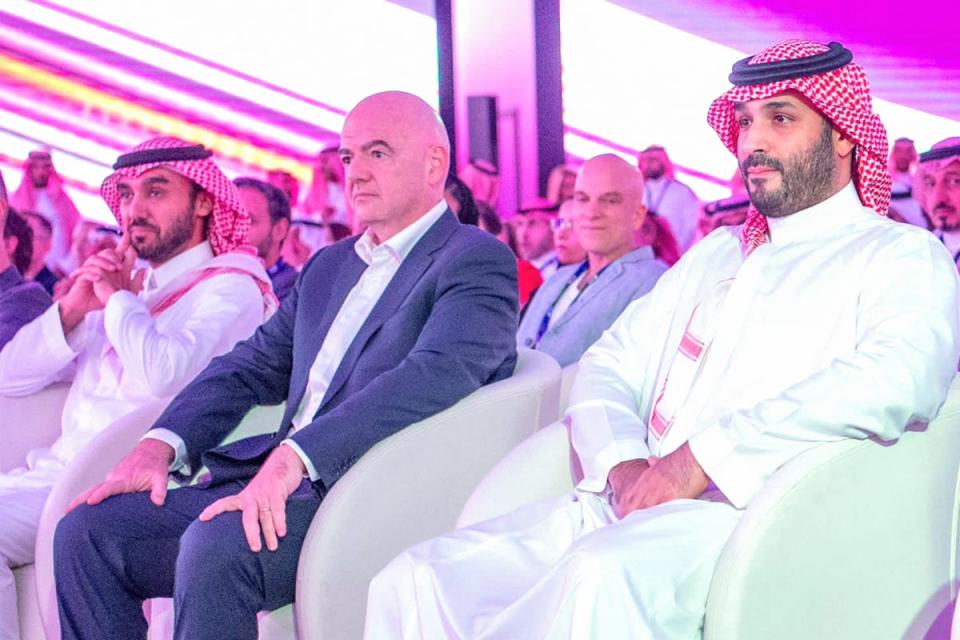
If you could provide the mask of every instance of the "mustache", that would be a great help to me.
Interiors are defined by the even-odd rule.
[[[741,171],[745,173],[749,169],[755,167],[762,167],[772,169],[783,172],[784,168],[782,163],[774,157],[761,153],[756,153],[747,157],[744,161],[740,163]]]
[[[132,231],[134,228],[139,227],[146,228],[158,232],[160,231],[159,227],[153,224],[147,220],[142,218],[131,220],[127,227],[127,232]]]

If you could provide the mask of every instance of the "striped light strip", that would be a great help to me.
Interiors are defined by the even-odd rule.
[[[197,126],[113,96],[50,72],[38,69],[0,53],[0,73],[65,99],[78,101],[105,114],[158,132],[202,144],[220,154],[266,170],[275,169],[285,170],[303,181],[308,181],[312,175],[311,166],[257,147],[242,140],[219,134],[209,129]]]

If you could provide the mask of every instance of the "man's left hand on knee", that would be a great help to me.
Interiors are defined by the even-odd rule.
[[[223,498],[209,505],[199,516],[200,521],[206,522],[225,512],[241,510],[244,532],[250,549],[254,552],[262,551],[261,535],[269,550],[274,551],[278,548],[278,540],[286,535],[286,500],[297,488],[303,480],[305,469],[303,462],[293,449],[282,444],[271,453],[257,474],[243,490],[237,494]]]

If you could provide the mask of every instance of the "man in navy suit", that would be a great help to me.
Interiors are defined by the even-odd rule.
[[[391,92],[365,98],[346,116],[339,153],[346,170],[348,197],[366,233],[323,249],[307,263],[281,310],[249,339],[215,361],[177,397],[136,448],[101,483],[75,501],[76,507],[60,522],[55,539],[55,565],[63,638],[143,638],[147,630],[140,607],[143,599],[173,595],[177,638],[256,638],[258,610],[277,608],[294,601],[296,566],[303,538],[325,493],[369,447],[398,430],[449,407],[484,384],[510,376],[516,361],[514,334],[517,320],[516,263],[509,251],[491,236],[459,223],[442,201],[449,161],[449,143],[441,121],[426,103],[410,94]],[[277,433],[219,446],[252,406],[287,400],[286,412]],[[204,464],[211,472],[210,482],[166,493],[169,472],[190,476]]]

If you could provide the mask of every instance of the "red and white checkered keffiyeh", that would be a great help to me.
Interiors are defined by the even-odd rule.
[[[878,116],[873,112],[869,83],[865,71],[856,63],[851,62],[839,68],[823,73],[761,84],[733,87],[713,102],[709,110],[707,120],[727,148],[736,156],[739,129],[734,109],[736,103],[768,98],[790,91],[800,93],[835,126],[857,145],[854,152],[854,182],[862,203],[885,216],[890,202],[892,183],[886,166],[888,151],[887,133]],[[806,58],[829,51],[826,45],[803,40],[789,40],[773,46],[750,59],[748,65]],[[767,220],[752,207],[742,229],[742,240],[747,253],[767,240]]]
[[[134,178],[149,170],[162,166],[179,174],[197,184],[211,195],[214,200],[208,239],[216,255],[231,252],[239,252],[256,255],[255,249],[249,244],[248,237],[250,222],[249,216],[241,203],[235,186],[211,159],[153,162],[119,169],[104,180],[100,189],[102,197],[121,225],[120,200],[117,185],[119,177]],[[142,143],[131,151],[190,147],[194,145],[173,137],[158,137]]]

